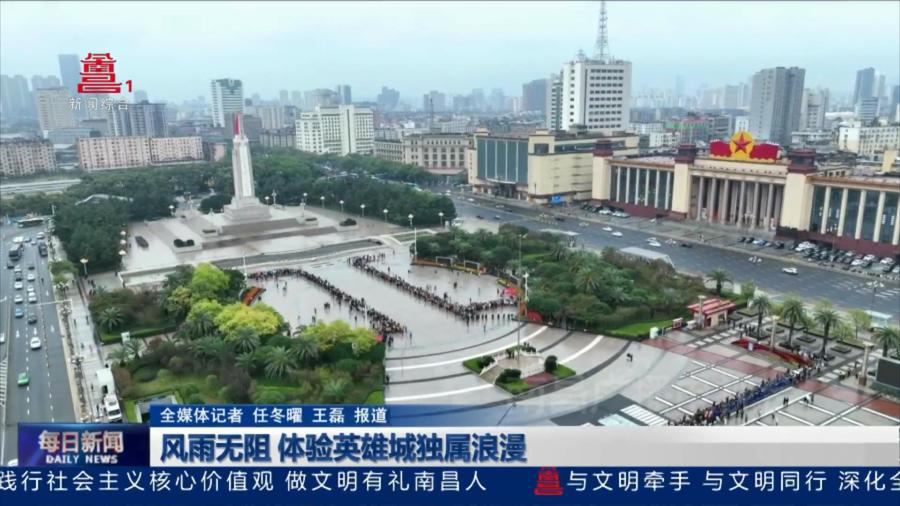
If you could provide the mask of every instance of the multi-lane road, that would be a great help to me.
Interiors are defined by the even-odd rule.
[[[4,464],[17,457],[17,424],[21,422],[75,422],[73,403],[56,306],[56,302],[51,283],[48,257],[40,257],[37,245],[26,244],[23,257],[14,264],[22,267],[23,287],[16,290],[14,270],[6,268],[9,257],[8,253],[15,237],[30,238],[45,230],[39,227],[20,229],[12,225],[2,225],[0,229],[0,305],[0,330],[5,336],[5,342],[0,345],[0,370],[5,370],[5,377],[0,385],[0,421],[0,461]],[[27,294],[29,285],[33,286],[38,301],[29,304]],[[27,373],[29,380],[28,386],[19,386],[17,381],[20,373]],[[40,349],[31,349],[30,342],[36,335],[41,341]],[[25,317],[14,318],[16,307],[23,309]],[[37,318],[36,323],[28,323],[28,314],[34,314]],[[25,300],[19,304],[14,301],[17,294]],[[29,273],[34,275],[34,281],[26,280]]]
[[[577,242],[588,248],[600,249],[609,246],[619,248],[634,246],[666,253],[679,270],[696,274],[703,274],[717,268],[725,269],[736,284],[752,280],[760,290],[779,295],[794,294],[809,300],[826,299],[843,308],[857,308],[870,309],[892,315],[895,320],[900,316],[900,290],[895,282],[886,282],[881,290],[874,294],[862,278],[852,275],[770,259],[758,264],[748,263],[748,254],[726,249],[697,244],[690,248],[667,244],[664,237],[659,237],[662,247],[656,248],[647,245],[647,239],[653,236],[652,230],[642,231],[620,228],[613,219],[608,225],[622,233],[621,238],[602,230],[604,224],[589,221],[587,226],[579,226],[579,216],[568,217],[562,222],[547,223],[537,218],[547,210],[537,207],[524,208],[506,205],[498,209],[495,201],[476,199],[471,203],[465,198],[453,198],[459,217],[476,224],[480,221],[489,222],[512,223],[536,230],[550,228],[579,233]],[[796,276],[783,273],[783,267],[798,267],[800,272]],[[484,220],[477,219],[480,214]]]

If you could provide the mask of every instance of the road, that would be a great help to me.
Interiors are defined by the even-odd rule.
[[[15,236],[32,237],[44,230],[38,227],[21,229],[4,224],[0,229],[0,252],[3,271],[0,281],[0,331],[6,334],[6,341],[0,348],[0,360],[6,361],[7,378],[1,388],[5,388],[5,397],[1,415],[3,421],[0,442],[0,462],[5,463],[17,457],[17,424],[21,422],[75,422],[72,397],[64,354],[60,324],[58,319],[47,258],[39,255],[37,246],[29,245],[24,248],[24,257],[14,264],[22,266],[23,275],[35,273],[35,282],[22,281],[24,285],[34,285],[38,303],[28,303],[25,288],[18,290],[14,289],[15,278],[12,269],[6,269],[9,249]],[[27,324],[27,318],[14,318],[14,307],[24,308],[26,315],[33,312],[37,317],[37,323]],[[30,381],[28,386],[20,387],[17,383],[18,374],[26,372]],[[35,336],[41,338],[42,344],[38,350],[31,350],[29,342]],[[17,293],[27,300],[17,305],[13,302]],[[35,270],[29,270],[28,265],[35,265]]]
[[[895,320],[900,316],[900,292],[895,283],[884,282],[885,288],[873,297],[872,290],[865,286],[866,281],[856,276],[769,259],[760,264],[751,264],[747,259],[749,254],[720,248],[696,244],[691,248],[665,244],[664,238],[660,237],[662,248],[651,248],[645,241],[654,235],[649,232],[621,229],[611,222],[612,229],[622,232],[622,237],[616,237],[602,230],[603,225],[591,221],[587,227],[579,227],[579,217],[569,217],[563,222],[546,223],[538,220],[538,215],[547,211],[542,207],[522,208],[506,206],[502,210],[478,199],[471,203],[464,198],[454,198],[458,216],[474,223],[478,222],[477,214],[483,216],[485,222],[512,223],[536,230],[551,228],[579,233],[578,243],[588,248],[601,249],[608,246],[619,248],[634,246],[665,252],[672,259],[677,269],[684,272],[700,275],[717,268],[726,270],[737,285],[752,280],[761,291],[778,294],[795,294],[802,298],[812,300],[824,298],[845,309],[854,308],[871,309],[892,315]],[[782,272],[783,267],[798,267],[801,274],[794,276]]]
[[[9,197],[16,195],[26,195],[38,193],[58,193],[62,192],[69,187],[79,183],[81,179],[53,179],[51,180],[44,180],[21,182],[10,182],[0,186],[0,196]]]

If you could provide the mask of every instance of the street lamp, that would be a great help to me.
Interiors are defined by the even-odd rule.
[[[274,206],[277,206],[277,192],[273,189],[271,196],[272,196],[272,202]],[[305,194],[304,195],[305,197]]]
[[[339,202],[341,210],[341,213],[345,212],[344,211],[344,202],[345,201],[341,200]]]
[[[365,218],[364,217],[364,213],[366,205],[364,204],[360,204],[361,213],[361,217]]]
[[[445,227],[444,226],[444,223],[443,218],[444,214],[442,211],[438,213],[438,214],[440,218],[441,228]]]
[[[324,210],[324,206],[325,196],[322,196],[320,198],[321,206]]]
[[[266,202],[267,207],[269,205],[270,197],[271,196],[266,195],[264,198]]]
[[[85,257],[80,259],[80,261],[83,265],[85,278],[88,274],[87,269],[87,265],[89,261],[89,259]]]
[[[305,192],[303,194],[303,204],[305,204],[307,199],[308,194],[309,193]]]
[[[382,212],[383,212],[384,220],[386,223],[389,210],[385,208]]]
[[[168,207],[171,215],[174,215],[175,206],[170,204]]]
[[[412,214],[410,214],[408,215],[409,223],[410,228],[413,228],[413,223],[414,215]]]
[[[413,259],[417,258],[417,229],[414,228],[414,238]],[[410,213],[408,216],[410,227],[413,228],[413,221],[414,215]]]

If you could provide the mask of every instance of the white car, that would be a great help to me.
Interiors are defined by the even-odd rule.
[[[658,247],[656,248],[663,246],[657,241],[652,241],[648,242],[648,245],[652,247]]]
[[[611,235],[617,237],[622,237],[623,235],[622,233],[618,231],[613,231]]]
[[[0,333],[0,344],[2,344],[6,341],[6,337],[5,333]]]
[[[40,349],[41,347],[41,341],[39,337],[33,337],[30,341],[30,348],[33,350]]]
[[[796,275],[799,273],[798,272],[797,268],[791,267],[786,267],[782,269],[782,272],[788,274],[792,275]]]
[[[16,281],[14,284],[14,289],[19,290],[23,289],[24,286],[22,282],[20,281]]]
[[[24,300],[22,296],[20,295],[16,295],[14,298],[14,303],[16,304],[20,304],[24,302]]]
[[[598,209],[598,214],[605,215],[609,215],[613,213],[608,209],[604,208],[603,208],[599,210]]]
[[[658,242],[658,239],[654,237],[651,237],[646,240],[647,244],[648,243]]]
[[[35,290],[34,285],[29,284],[26,289],[28,293],[32,293],[36,291]]]
[[[612,232],[613,230],[612,228],[608,226],[604,226],[603,228],[602,226],[602,230],[606,232]]]
[[[472,198],[467,198],[467,200],[466,198],[467,202],[474,202],[474,199]]]
[[[589,223],[585,222],[581,222],[577,225],[580,227],[588,227],[589,225]]]
[[[28,302],[31,303],[37,303],[38,301],[35,293],[34,292],[30,292],[28,295]]]
[[[35,277],[34,273],[30,273],[30,271],[26,276],[26,280],[29,281],[35,281],[36,278]]]

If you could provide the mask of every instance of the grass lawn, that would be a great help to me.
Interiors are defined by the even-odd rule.
[[[558,379],[562,379],[576,375],[575,371],[562,364],[557,364],[557,367],[555,371],[553,371],[553,375]]]
[[[480,357],[476,357],[464,361],[463,364],[465,367],[476,374],[480,374],[482,370],[480,366]]]
[[[500,383],[496,383],[496,385],[514,395],[522,393],[534,388],[533,386],[529,384],[522,380],[516,380],[516,381]]]
[[[124,413],[126,421],[132,423],[140,423],[137,417],[136,410],[136,404],[135,400],[124,400],[123,405]]]
[[[649,334],[651,327],[657,327],[661,329],[672,325],[672,319],[670,318],[658,320],[634,323],[617,328],[610,331],[612,334],[621,336],[638,338],[639,337],[645,337]]]
[[[377,389],[370,392],[366,398],[365,403],[368,404],[385,404],[384,393],[384,389]]]
[[[175,391],[181,397],[179,390],[189,385],[194,385],[198,390],[199,395],[203,398],[204,402],[208,404],[225,402],[219,398],[217,390],[207,388],[203,377],[199,375],[187,375],[181,376],[169,375],[171,376],[158,377],[151,381],[147,382],[135,382],[131,388],[128,398],[135,400],[171,391]]]
[[[104,332],[100,331],[100,339],[103,344],[111,344],[121,342],[121,332],[130,332],[132,338],[144,338],[172,332],[175,330],[173,326],[162,326],[160,327],[141,328],[117,330],[111,333]]]

